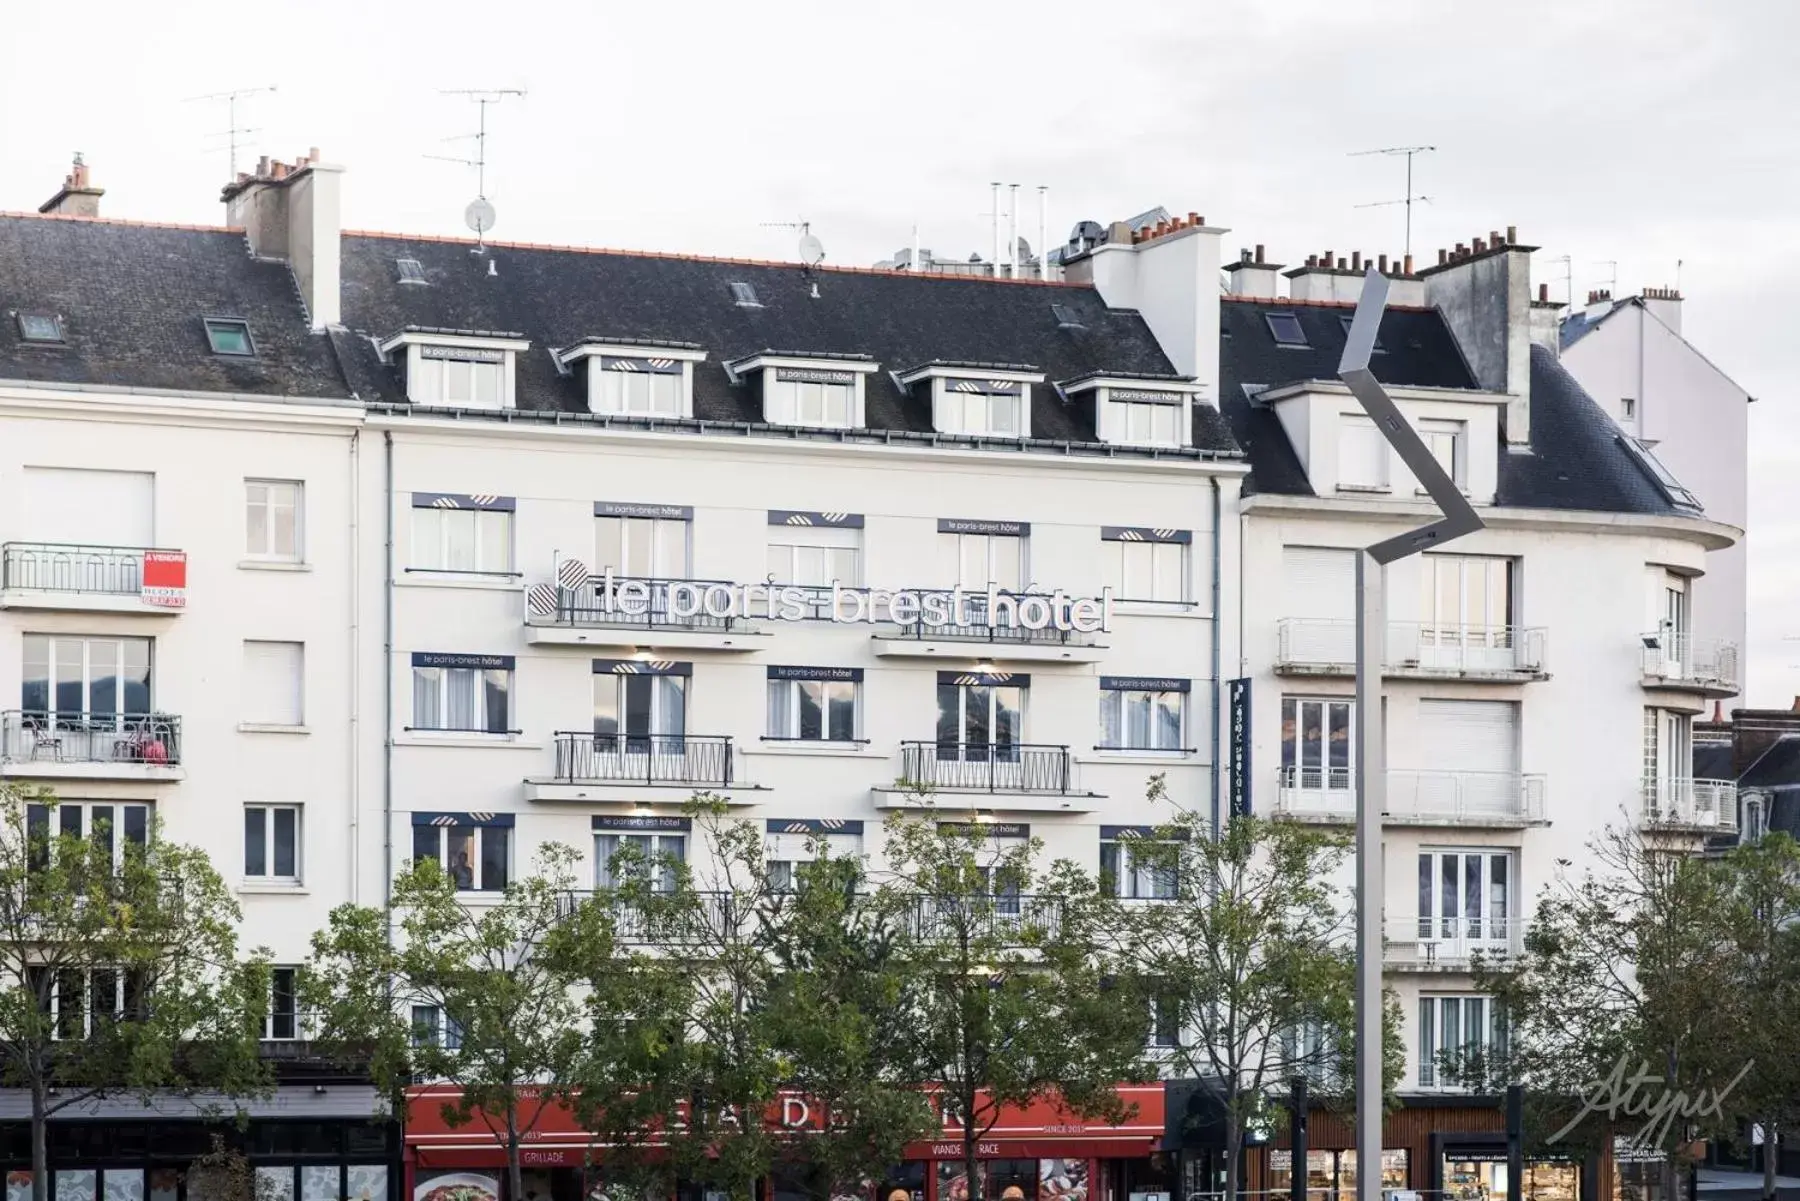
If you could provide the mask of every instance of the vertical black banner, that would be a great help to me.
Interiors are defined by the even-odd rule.
[[[1230,813],[1234,816],[1252,812],[1251,779],[1251,678],[1237,678],[1229,681],[1229,791]]]

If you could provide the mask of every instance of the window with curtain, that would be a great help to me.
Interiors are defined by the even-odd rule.
[[[1184,749],[1184,706],[1186,694],[1180,691],[1131,688],[1102,688],[1100,699],[1101,749],[1175,751]]]

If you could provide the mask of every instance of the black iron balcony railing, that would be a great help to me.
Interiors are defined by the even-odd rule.
[[[641,945],[683,946],[727,940],[750,941],[778,930],[793,894],[756,895],[714,891],[680,891],[670,888],[641,903],[598,890],[564,893],[558,904],[565,917],[587,902],[610,904],[615,931],[623,941]],[[951,943],[997,940],[1010,945],[1022,945],[1057,932],[1063,915],[1061,899],[1002,891],[996,894],[972,896],[913,896],[898,902],[886,916],[912,937],[924,941]]]
[[[141,593],[144,548],[15,542],[8,542],[0,550],[0,589],[9,590],[78,593],[98,595],[136,596]]]
[[[744,628],[742,617],[709,615],[704,607],[709,589],[726,588],[735,596],[738,589],[727,581],[615,576],[602,576],[591,576],[577,587],[556,586],[555,622],[562,625],[700,632],[725,632]]]
[[[555,733],[556,753],[554,780],[561,782],[611,782],[674,785],[729,786],[733,780],[733,750],[730,736],[637,734],[564,731]]]
[[[173,766],[181,764],[180,717],[169,714],[130,714],[12,711],[0,713],[0,761],[22,763],[144,764],[154,766]]]
[[[901,779],[909,783],[931,787],[992,792],[1066,794],[1075,791],[1072,759],[1068,746],[1014,743],[959,743],[918,741],[901,743]]]

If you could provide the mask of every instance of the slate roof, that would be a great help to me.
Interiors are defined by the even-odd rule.
[[[931,435],[932,423],[928,395],[899,388],[890,372],[933,360],[1032,364],[1054,383],[1097,371],[1172,376],[1172,366],[1137,312],[1108,309],[1092,287],[822,268],[625,252],[497,245],[478,255],[467,242],[351,232],[342,238],[343,320],[354,336],[337,338],[351,387],[362,400],[406,404],[403,382],[395,368],[381,363],[372,343],[410,326],[519,329],[534,345],[517,360],[516,397],[519,410],[587,413],[586,393],[580,377],[559,373],[550,352],[590,338],[697,345],[708,355],[694,370],[695,420],[761,425],[761,400],[753,387],[732,383],[723,365],[775,348],[820,356],[869,356],[883,368],[864,380],[868,428]],[[1064,403],[1050,387],[1033,388],[1032,439],[1097,444],[1091,403]],[[1216,411],[1196,405],[1195,447],[1234,456],[1237,449]],[[400,284],[395,260],[413,258],[423,266],[427,284]],[[732,282],[749,283],[760,304],[743,307],[733,297]],[[1060,328],[1051,304],[1072,309],[1082,328]]]
[[[1500,448],[1497,504],[1508,507],[1692,516],[1695,511],[1674,505],[1620,442],[1620,430],[1545,347],[1531,346],[1531,440],[1529,453]],[[1221,408],[1230,428],[1251,462],[1250,491],[1306,496],[1315,495],[1279,420],[1271,409],[1252,405],[1246,392],[1313,379],[1334,380],[1347,335],[1342,320],[1354,311],[1350,304],[1226,297],[1221,307]],[[1449,328],[1435,309],[1391,308],[1384,314],[1371,366],[1377,378],[1389,384],[1464,389],[1477,386]],[[1294,313],[1310,343],[1303,349],[1276,344],[1264,318],[1269,312]]]
[[[348,391],[326,336],[311,334],[293,278],[286,264],[252,260],[242,230],[154,225],[103,220],[0,214],[0,379],[344,399]],[[203,315],[245,318],[257,352],[252,358],[212,354],[202,323]],[[49,312],[62,318],[64,345],[24,343],[15,314]]]
[[[1728,780],[1732,778],[1732,764],[1734,749],[1730,741],[1696,741],[1692,744],[1693,777],[1697,779]]]
[[[1784,787],[1800,787],[1800,735],[1788,734],[1780,737],[1746,769],[1738,781],[1740,789],[1772,789]],[[1729,778],[1729,765],[1725,773],[1707,778]],[[1696,758],[1696,776],[1700,774]]]
[[[1586,309],[1577,309],[1560,322],[1558,332],[1560,349],[1566,349],[1590,333],[1606,320],[1636,298],[1628,299],[1611,303],[1604,311],[1589,317]]]

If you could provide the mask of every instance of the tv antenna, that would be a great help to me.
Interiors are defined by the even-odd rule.
[[[1431,198],[1413,193],[1413,160],[1416,155],[1437,150],[1435,146],[1427,145],[1381,148],[1349,153],[1349,158],[1373,155],[1392,156],[1406,156],[1406,192],[1402,198],[1354,206],[1358,208],[1382,207],[1400,204],[1405,205],[1405,238],[1404,253],[1410,257],[1410,245],[1412,206],[1415,201],[1430,203]]]
[[[798,257],[803,266],[809,269],[818,265],[825,258],[825,250],[822,241],[810,231],[810,222],[805,220],[798,220],[790,222],[767,222],[761,223],[764,228],[781,228],[800,231],[800,236],[797,248]]]
[[[479,110],[477,131],[473,134],[455,135],[445,141],[475,141],[474,157],[470,158],[441,155],[426,155],[428,159],[459,163],[477,170],[477,196],[465,208],[465,224],[478,235],[475,253],[482,253],[485,248],[485,234],[493,228],[496,217],[495,209],[485,192],[486,146],[486,113],[488,108],[508,97],[523,97],[527,93],[522,89],[444,89],[439,94],[465,96],[477,103]]]
[[[1595,266],[1609,268],[1609,273],[1606,278],[1606,290],[1609,296],[1617,287],[1617,260],[1600,260],[1595,262]]]
[[[241,127],[238,122],[238,102],[251,96],[278,91],[276,84],[189,97],[186,102],[225,102],[228,110],[228,129],[210,136],[223,136],[228,138],[229,170],[229,181],[235,181],[238,173],[238,153],[241,136],[262,131],[257,128]]]
[[[1572,256],[1564,255],[1550,260],[1552,264],[1562,266],[1564,273],[1560,281],[1566,284],[1566,306],[1573,314],[1573,275]],[[1556,279],[1548,282],[1558,282]]]

